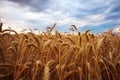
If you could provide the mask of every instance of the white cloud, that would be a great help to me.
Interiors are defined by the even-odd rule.
[[[88,20],[92,22],[100,22],[105,20],[106,15],[102,14],[98,14],[94,15],[90,15],[86,17],[87,19]]]
[[[116,33],[120,32],[120,26],[119,26],[115,28],[114,27],[113,32],[118,32]]]
[[[25,12],[29,10],[29,7],[27,7],[23,8],[23,7],[15,3],[7,1],[1,1],[2,5],[0,7],[0,16],[4,24],[3,29],[5,29],[9,27],[12,27],[10,28],[17,30],[15,31],[20,31],[25,28],[26,28],[27,24],[26,23],[26,19],[24,15]]]
[[[87,25],[91,23],[85,20],[78,20],[74,18],[67,18],[65,19],[56,21],[60,24],[64,24],[63,25],[67,23],[67,24],[72,25],[76,25],[78,27],[82,27]]]

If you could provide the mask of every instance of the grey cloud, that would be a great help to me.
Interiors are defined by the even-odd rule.
[[[107,14],[106,19],[109,20],[116,20],[120,19],[120,0],[115,0],[111,2],[109,6],[110,7],[112,8],[110,10]]]
[[[109,7],[111,7],[111,9],[109,13],[113,13],[118,12],[120,13],[120,0],[114,0],[110,3]]]
[[[113,14],[115,13],[111,14],[113,13],[109,14],[108,15],[106,18],[108,20],[116,20],[120,19],[120,13],[118,11],[117,13]]]
[[[47,7],[48,9],[48,6],[49,0],[7,0],[10,1],[20,4],[22,6],[26,6],[26,5],[31,7],[31,10],[36,11],[44,11]]]
[[[113,7],[110,12],[112,13],[117,12],[119,12],[120,14],[120,3],[114,6]]]
[[[18,2],[16,3],[25,4],[30,4],[28,3],[32,0],[7,0],[9,1]]]

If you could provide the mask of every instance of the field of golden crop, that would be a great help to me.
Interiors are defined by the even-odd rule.
[[[0,80],[120,80],[120,36],[109,31],[102,34],[97,35],[93,34],[88,30],[86,32],[82,33],[78,32],[78,34],[72,34],[70,33],[62,34],[57,31],[56,30],[55,34],[51,34],[52,31],[55,26],[56,25],[51,26],[48,31],[40,34],[34,34],[33,32],[23,33],[17,33],[13,30],[6,29],[1,31],[0,34]],[[73,25],[72,29],[78,30]]]

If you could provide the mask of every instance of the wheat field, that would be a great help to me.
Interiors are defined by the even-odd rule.
[[[34,32],[22,33],[17,33],[16,31],[9,29],[2,30],[0,33],[0,80],[120,80],[120,36],[109,31],[102,34],[94,34],[89,30],[88,30],[83,33],[79,32],[75,26],[73,25],[70,30],[76,30],[78,34],[67,33],[63,34],[56,30],[55,34],[51,34],[56,24],[52,25],[47,31],[39,34],[35,34]]]

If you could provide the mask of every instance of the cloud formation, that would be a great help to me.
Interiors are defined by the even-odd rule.
[[[58,24],[56,27],[56,29],[60,30],[62,32],[67,31],[65,30],[69,29],[70,25],[74,24],[75,25],[78,27],[79,31],[83,31],[89,29],[94,32],[102,32],[120,25],[120,1],[118,0],[108,0],[110,1],[102,0],[91,0],[93,1],[87,0],[1,0],[0,3],[0,17],[3,19],[5,19],[6,26],[10,25],[11,26],[18,31],[21,29],[26,28],[32,28],[32,29],[36,28],[41,30],[45,30],[46,28],[47,27],[51,25],[55,22],[59,23]]]

